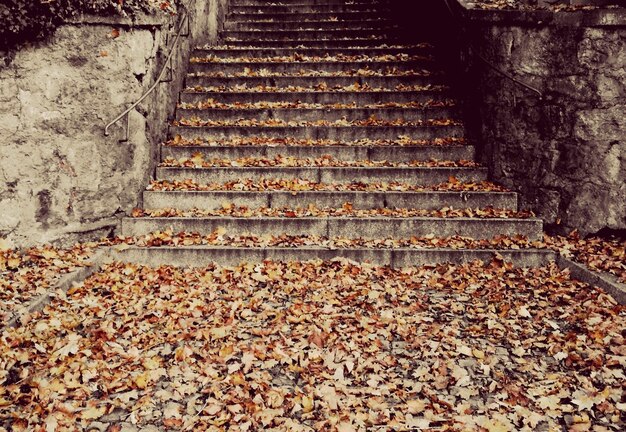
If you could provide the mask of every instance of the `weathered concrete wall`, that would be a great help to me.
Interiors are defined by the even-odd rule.
[[[226,0],[197,0],[192,3],[191,37],[183,38],[173,60],[173,82],[159,84],[155,92],[129,115],[129,142],[118,142],[125,136],[125,120],[113,126],[109,138],[103,135],[104,125],[140,97],[154,82],[175,34],[177,17],[143,17],[133,23],[129,19],[89,17],[60,27],[51,39],[37,46],[20,50],[11,64],[0,69],[0,237],[7,237],[19,246],[48,241],[69,241],[99,237],[117,227],[119,215],[135,207],[154,168],[157,145],[164,137],[167,119],[172,115],[187,65],[191,45],[214,41],[224,13]]]
[[[494,179],[522,193],[522,205],[535,211],[557,232],[568,232],[575,228],[586,234],[604,229],[626,229],[626,13],[624,9],[570,13],[553,13],[545,11],[536,13],[471,11],[465,15],[466,39],[472,48],[463,55],[468,74],[464,75],[464,85],[469,96],[470,128],[474,133],[482,160],[489,165]],[[478,56],[487,60],[500,69],[543,92],[544,99],[490,69]]]

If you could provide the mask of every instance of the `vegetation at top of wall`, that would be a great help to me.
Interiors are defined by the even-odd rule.
[[[126,15],[133,16],[140,12],[163,11],[167,13],[174,11],[177,0],[3,0],[0,4],[0,51],[6,51],[11,50],[25,43],[42,39],[51,34],[54,29],[66,20],[77,17],[85,13],[103,15]]]

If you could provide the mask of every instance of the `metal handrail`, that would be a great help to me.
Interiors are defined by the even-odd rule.
[[[481,55],[477,53],[477,57],[493,70],[506,78],[523,87],[536,93],[540,99],[543,99],[543,93],[539,89],[516,78],[504,71],[495,66]]]
[[[177,32],[164,63],[153,85],[135,102],[104,127],[104,136],[109,136],[109,128],[127,115],[136,107],[148,96],[152,93],[161,82],[167,66],[169,63],[175,51],[176,46],[181,36],[182,30],[185,24],[185,21],[189,22],[189,13],[187,9],[185,9],[180,21],[180,25]]]
[[[537,94],[540,100],[543,99],[544,95],[540,90],[533,86],[524,82],[508,73],[499,68],[489,61],[484,57],[478,53],[476,53],[476,56],[491,69],[501,75],[515,83],[527,89],[532,91]],[[452,8],[449,3],[449,0],[443,0],[448,10],[454,19],[457,19],[457,14]]]

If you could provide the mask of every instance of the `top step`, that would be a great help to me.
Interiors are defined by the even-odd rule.
[[[341,4],[345,5],[360,4],[365,4],[371,6],[390,5],[390,0],[360,0],[356,1],[328,0],[231,0],[231,6],[280,6],[285,5],[289,6],[302,5],[318,5]]]
[[[353,21],[367,19],[373,19],[384,18],[387,14],[378,10],[374,11],[349,11],[345,12],[341,11],[330,12],[325,10],[316,12],[303,12],[299,10],[295,10],[290,12],[282,12],[261,14],[240,12],[241,13],[231,13],[227,18],[227,22],[246,22],[255,21],[259,22],[266,21],[270,22],[275,21],[279,22],[290,21],[316,21],[320,20],[325,21],[336,20],[337,22],[346,21]]]
[[[256,5],[231,5],[229,9],[232,16],[240,13],[247,14],[254,14],[258,16],[264,16],[267,14],[290,13],[296,12],[301,13],[315,13],[324,12],[328,13],[335,12],[389,12],[390,8],[385,5],[379,5],[367,3],[343,3],[333,2],[335,3],[321,4],[278,4]]]

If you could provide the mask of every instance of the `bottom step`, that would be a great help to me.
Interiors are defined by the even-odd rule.
[[[555,253],[549,250],[535,249],[512,250],[480,249],[451,249],[447,248],[417,249],[402,248],[396,249],[355,248],[335,249],[316,247],[282,248],[257,248],[206,246],[180,247],[130,247],[112,253],[116,260],[151,266],[171,265],[182,267],[201,267],[213,263],[224,265],[237,265],[243,262],[261,262],[265,260],[282,261],[305,261],[315,259],[328,260],[339,257],[350,259],[359,262],[370,262],[376,265],[396,267],[431,265],[443,263],[459,264],[479,260],[490,262],[498,253],[506,262],[510,262],[517,267],[536,267],[543,266],[556,259]]]

